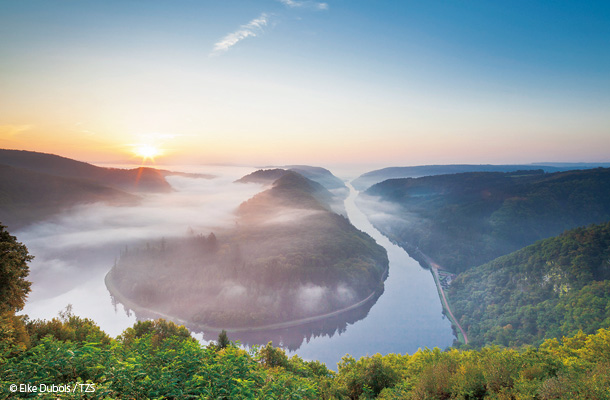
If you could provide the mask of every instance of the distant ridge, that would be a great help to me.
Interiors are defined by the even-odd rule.
[[[130,169],[102,168],[83,162],[56,155],[29,151],[0,149],[0,164],[21,168],[36,172],[67,178],[81,179],[131,192],[168,192],[172,190],[161,171],[152,168],[144,167]]]
[[[131,169],[105,168],[60,156],[51,154],[19,150],[0,149],[0,222],[15,230],[29,224],[42,220],[77,204],[100,202],[115,204],[132,204],[140,200],[137,194],[148,192],[169,192],[173,190],[164,176],[175,175],[197,178],[212,178],[212,175],[183,173],[144,167]]]
[[[388,179],[405,178],[415,178],[427,176],[450,174],[470,172],[509,172],[521,170],[542,170],[545,172],[558,172],[579,169],[588,169],[607,166],[610,166],[610,163],[541,163],[537,164],[524,164],[502,165],[480,164],[482,165],[470,164],[432,165],[397,167],[390,167],[368,172],[355,179],[352,183],[355,188],[360,191],[365,190],[375,184]]]
[[[370,215],[375,226],[388,236],[393,238],[406,248],[419,249],[445,268],[454,272],[460,272],[521,248],[541,239],[559,234],[565,230],[593,223],[600,223],[610,219],[610,169],[598,168],[593,169],[546,173],[540,170],[502,173],[498,172],[477,172],[386,180],[371,187],[365,193],[396,205],[391,218]]]
[[[284,204],[296,208],[332,211],[333,195],[320,184],[307,178],[296,172],[292,171],[278,170],[284,172],[273,183],[271,188],[263,192],[256,195],[242,204],[239,208],[239,214],[253,214],[255,209],[257,214],[265,215],[274,211],[271,207],[265,214],[262,209],[273,205]],[[260,170],[262,174],[266,172],[277,170]],[[260,171],[257,171],[247,176],[255,174]]]
[[[132,204],[137,202],[139,198],[134,195],[87,180],[66,178],[0,164],[0,222],[12,229],[18,229],[33,222],[41,220],[77,204],[100,202],[116,204]]]
[[[287,170],[278,168],[272,169],[261,169],[253,172],[235,181],[237,183],[253,183],[270,184],[281,177],[288,172]]]
[[[348,190],[344,182],[325,168],[305,165],[290,165],[279,168],[260,169],[237,180],[236,182],[244,183],[251,182],[270,184],[279,178],[288,171],[294,171],[307,178],[320,184],[329,190],[333,190],[337,189]]]
[[[340,179],[334,175],[328,170],[324,168],[304,165],[290,165],[283,167],[290,170],[295,171],[309,179],[317,182],[329,190],[340,189],[347,189],[345,183]]]
[[[328,206],[335,212],[341,215],[346,215],[343,202],[347,194],[347,188],[343,182],[329,171],[323,168],[318,167],[304,166],[293,166],[289,169],[284,169],[278,168],[258,170],[235,181],[237,183],[249,183],[251,182],[276,186],[280,185],[288,179],[301,179],[306,180],[316,194],[317,199]],[[293,176],[289,178],[284,177],[297,174],[299,178]],[[300,186],[304,186],[302,181]]]

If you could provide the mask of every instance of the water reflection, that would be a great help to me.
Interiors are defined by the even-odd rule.
[[[336,335],[340,335],[346,331],[348,326],[367,317],[371,309],[384,292],[380,291],[358,307],[327,317],[310,322],[284,328],[228,331],[229,338],[233,341],[238,341],[245,346],[264,345],[271,341],[276,345],[293,352],[297,350],[305,343],[309,343],[314,339],[321,337],[331,338]],[[185,325],[192,332],[201,334],[204,341],[207,342],[216,340],[220,331],[216,329],[211,329],[191,322],[174,319],[174,322]],[[123,305],[123,309],[127,315],[135,315],[137,320],[144,320],[160,318],[173,319],[169,316],[163,315],[150,310],[139,309],[135,311]],[[121,304],[113,298],[113,304]]]

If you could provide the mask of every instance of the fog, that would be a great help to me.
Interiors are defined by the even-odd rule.
[[[52,318],[70,303],[76,315],[93,319],[112,335],[116,335],[135,321],[134,316],[127,316],[122,310],[112,316],[111,298],[103,285],[103,279],[125,246],[140,246],[148,241],[157,241],[163,238],[183,236],[191,229],[200,232],[209,232],[230,227],[235,223],[235,211],[239,204],[263,189],[259,184],[233,184],[234,180],[254,170],[248,167],[217,167],[212,170],[203,168],[196,172],[215,174],[216,178],[210,179],[170,176],[166,178],[175,190],[168,194],[143,194],[140,204],[133,206],[112,206],[104,204],[91,204],[74,207],[50,219],[13,232],[35,258],[30,264],[30,280],[33,284],[24,312],[31,318]]]
[[[424,220],[415,214],[408,212],[395,202],[383,201],[381,197],[368,195],[361,192],[356,201],[359,208],[364,211],[370,222],[375,226],[379,228],[383,231],[392,227],[399,227],[412,226],[421,224]]]
[[[127,247],[131,250],[159,244],[165,237],[170,244],[173,239],[221,231],[225,228],[234,228],[236,221],[235,211],[240,204],[266,188],[256,184],[234,184],[233,181],[259,168],[251,167],[164,167],[175,171],[197,172],[215,175],[214,179],[198,179],[173,176],[167,178],[174,189],[172,193],[143,195],[139,205],[119,207],[96,204],[73,208],[49,220],[11,233],[24,243],[36,258],[30,263],[32,290],[23,312],[33,318],[51,319],[70,303],[76,315],[93,319],[101,328],[112,336],[116,336],[136,322],[136,314],[113,299],[104,284],[104,278]],[[412,352],[421,346],[448,346],[453,339],[449,322],[442,317],[441,308],[431,275],[373,229],[354,203],[354,191],[345,205],[352,223],[372,236],[385,247],[395,268],[385,283],[385,292],[379,292],[359,306],[329,317],[295,326],[253,331],[229,332],[229,338],[247,344],[260,344],[273,340],[276,345],[282,345],[308,359],[319,359],[331,367],[347,353],[357,356],[379,352]],[[329,300],[350,304],[359,299],[351,288],[340,283],[332,291],[317,283],[295,286],[291,295],[304,314]],[[277,214],[268,216],[276,227],[317,217],[315,211],[276,210]],[[217,291],[222,298],[235,301],[247,295],[250,287],[239,282],[227,280]],[[269,291],[256,299],[261,307],[275,307],[280,299],[276,292]],[[376,217],[389,221],[390,203],[375,203]],[[219,333],[211,330],[195,336],[204,341],[215,340]],[[159,313],[138,311],[137,318],[159,318]],[[196,324],[187,324],[192,331],[200,331]],[[242,246],[242,252],[248,251],[247,246]]]

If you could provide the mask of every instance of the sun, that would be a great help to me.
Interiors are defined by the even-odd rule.
[[[149,160],[154,161],[155,157],[156,157],[162,154],[162,151],[158,147],[151,145],[139,145],[134,148],[134,152],[136,156],[141,157],[143,162]]]

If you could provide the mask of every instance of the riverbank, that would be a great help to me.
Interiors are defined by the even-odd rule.
[[[466,333],[457,320],[453,314],[450,307],[443,288],[438,275],[438,270],[442,268],[425,254],[419,251],[421,257],[430,269],[434,278],[434,280],[446,314],[454,326],[457,328],[456,331],[459,341],[464,344],[468,344],[468,339]]]
[[[390,242],[403,249],[408,255],[419,263],[422,267],[430,270],[434,280],[444,313],[449,319],[454,328],[458,341],[464,344],[468,344],[467,334],[458,322],[453,313],[450,306],[438,275],[438,270],[444,270],[440,266],[418,248],[407,243],[402,242],[393,237],[386,236]]]
[[[120,303],[136,313],[143,313],[172,321],[179,324],[192,327],[194,326],[203,331],[219,331],[224,330],[229,333],[248,332],[254,332],[281,329],[294,327],[334,317],[363,306],[375,298],[379,291],[373,292],[360,301],[349,306],[327,313],[309,317],[259,326],[242,327],[224,328],[186,320],[139,305],[121,293],[114,283],[112,277],[112,270],[105,277],[104,281],[107,288],[113,297]],[[387,270],[384,277],[387,277]]]

